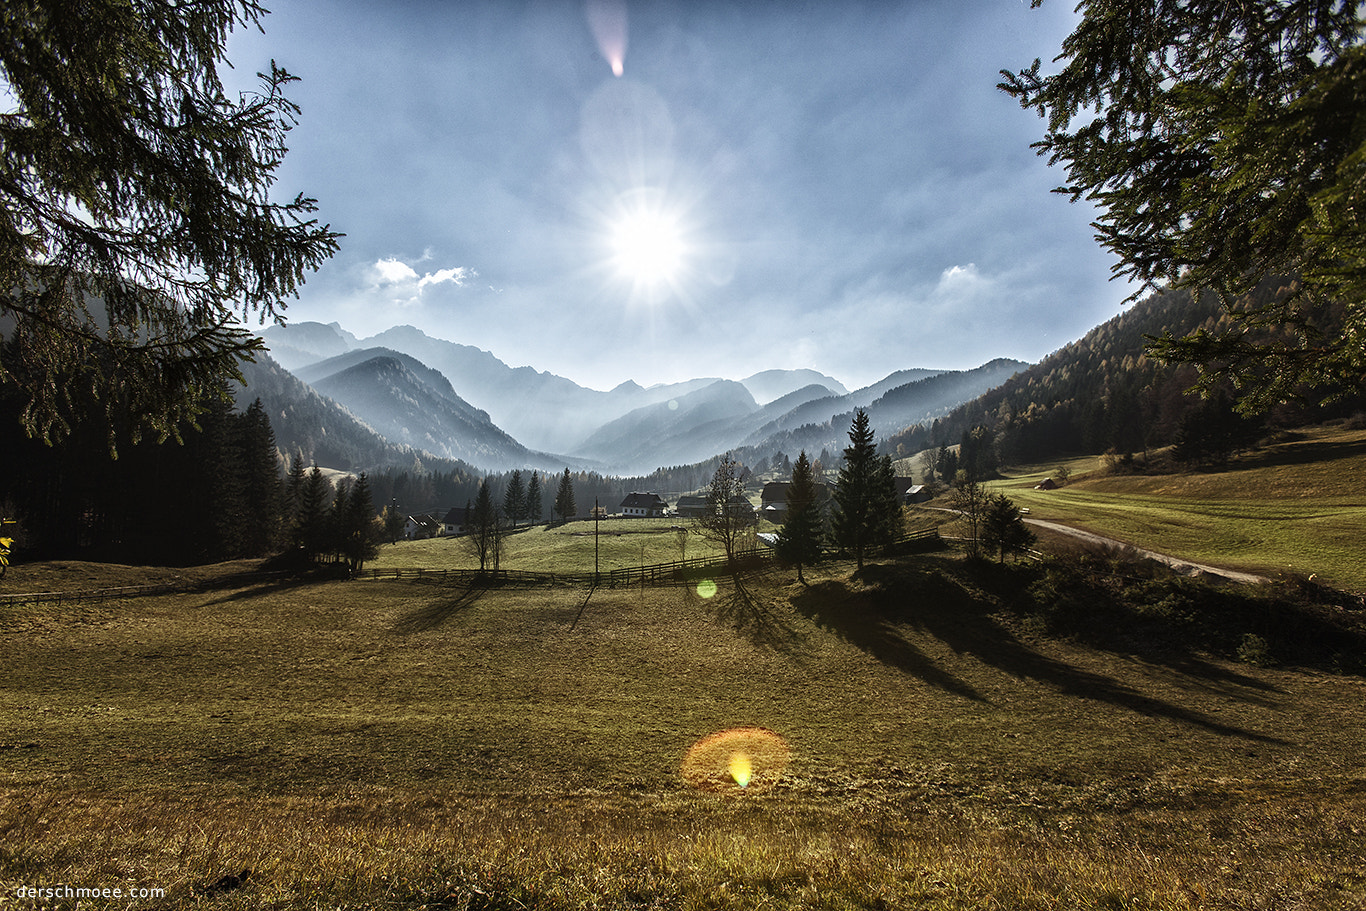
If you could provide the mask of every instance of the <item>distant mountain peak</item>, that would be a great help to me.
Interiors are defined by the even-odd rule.
[[[822,386],[840,395],[844,395],[849,391],[840,381],[811,369],[775,369],[762,371],[738,381],[749,390],[758,404],[768,404],[793,392],[812,385]]]

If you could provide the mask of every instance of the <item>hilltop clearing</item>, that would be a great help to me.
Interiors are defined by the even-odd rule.
[[[1304,430],[1285,440],[1231,461],[1224,470],[1157,474],[1104,472],[1099,458],[1069,460],[1073,478],[1058,490],[1036,490],[1036,485],[1054,473],[1057,463],[1007,472],[1004,480],[990,483],[1030,510],[1031,518],[1058,522],[1177,558],[1269,576],[1314,576],[1326,583],[1366,593],[1366,554],[1360,545],[1366,521],[1366,431],[1334,428]]]

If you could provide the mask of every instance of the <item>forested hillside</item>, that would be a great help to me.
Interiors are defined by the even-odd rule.
[[[790,412],[781,419],[756,428],[735,452],[736,456],[748,464],[779,451],[793,455],[804,449],[813,458],[822,450],[839,453],[847,443],[847,434],[856,409],[863,408],[879,435],[896,432],[934,415],[947,413],[950,409],[972,397],[995,387],[1028,365],[1010,359],[997,359],[972,370],[940,372],[887,388],[886,382],[842,397],[822,399]]]
[[[108,429],[91,420],[73,428],[70,436],[50,446],[22,435],[6,401],[0,420],[0,463],[7,469],[0,477],[0,511],[18,520],[19,546],[24,559],[69,555],[166,564],[201,562],[268,554],[279,542],[280,464],[269,420],[259,402],[234,413],[225,401],[216,401],[196,419],[198,426],[180,426],[181,443],[143,438],[139,443],[122,442],[116,454],[110,451]]]
[[[1194,408],[1208,405],[1188,391],[1198,378],[1194,367],[1165,365],[1144,353],[1149,340],[1166,334],[1183,335],[1197,331],[1218,332],[1232,322],[1212,293],[1196,301],[1188,291],[1169,291],[1153,295],[997,387],[927,425],[921,424],[887,438],[883,448],[901,455],[960,442],[971,433],[991,443],[994,461],[1006,464],[1035,462],[1064,454],[1114,452],[1122,456],[1176,443],[1183,421]],[[1290,402],[1265,417],[1272,423],[1291,424],[1330,418],[1366,407],[1362,390],[1348,391],[1334,404],[1322,408]],[[1261,293],[1274,295],[1278,283],[1267,283]]]

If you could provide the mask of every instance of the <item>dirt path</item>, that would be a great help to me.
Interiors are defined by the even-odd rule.
[[[1191,575],[1200,572],[1216,575],[1241,583],[1264,583],[1269,581],[1266,577],[1200,564],[1136,547],[1126,543],[1061,524],[1037,519],[1025,518],[1026,523],[1080,539],[1091,543],[1107,546],[1129,548],[1148,558],[1167,564],[1183,574]]]

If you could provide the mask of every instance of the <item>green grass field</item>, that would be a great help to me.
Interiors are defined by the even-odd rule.
[[[508,534],[502,569],[541,572],[592,573],[595,565],[595,532],[598,561],[602,571],[725,555],[721,549],[696,532],[688,519],[614,518],[599,522],[577,521],[561,525],[540,525],[516,529]],[[419,568],[478,569],[478,559],[467,538],[455,537],[383,544],[378,558],[366,565],[376,569]],[[772,530],[767,522],[761,530]]]
[[[1306,668],[1239,665],[1170,644],[1089,646],[1039,636],[1010,612],[1010,584],[974,575],[948,553],[852,573],[847,563],[817,567],[804,587],[777,569],[702,597],[696,588],[472,590],[415,582],[267,582],[134,600],[6,608],[0,628],[0,905],[25,908],[18,887],[158,888],[168,896],[111,903],[118,908],[981,908],[1058,909],[1358,908],[1366,899],[1366,719],[1361,678]],[[740,789],[721,767],[700,790],[683,773],[690,746],[719,731],[754,727],[777,732],[791,757],[782,771],[756,751],[754,788]],[[244,868],[252,873],[231,892],[195,893]]]
[[[1366,593],[1366,447],[1366,431],[1318,431],[1301,440],[1278,444],[1232,464],[1227,470],[1173,475],[1100,475],[1096,459],[1073,460],[1074,480],[1061,490],[1039,491],[1032,488],[1053,470],[1051,465],[1010,473],[1004,482],[992,482],[1036,518],[1060,522],[1147,549],[1201,563],[1269,575],[1313,575],[1333,585]]]

